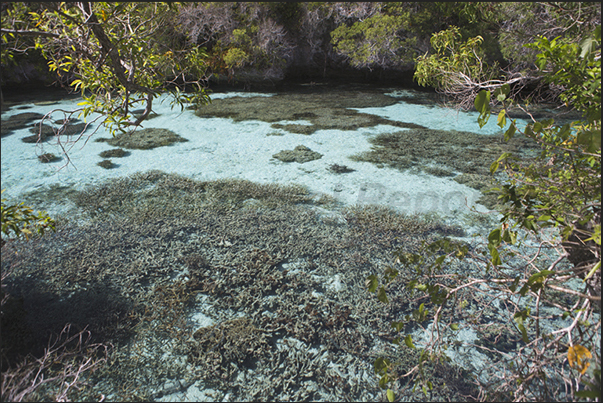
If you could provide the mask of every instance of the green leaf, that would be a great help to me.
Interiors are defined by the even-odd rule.
[[[595,40],[592,38],[588,37],[584,39],[583,39],[581,43],[580,44],[581,51],[580,56],[580,58],[584,58],[589,54],[595,51],[596,49],[597,44]]]
[[[404,322],[403,321],[399,321],[399,322],[394,321],[391,323],[391,327],[397,331],[400,332],[404,326]]]
[[[488,247],[490,251],[490,253],[492,257],[491,261],[494,266],[498,266],[502,264],[498,250],[494,246],[490,245]]]
[[[476,109],[480,114],[478,119],[478,123],[481,128],[486,124],[489,118],[490,112],[490,108],[489,104],[490,98],[490,91],[481,90],[478,94],[475,99],[474,104]]]
[[[530,309],[526,309],[521,311],[514,314],[514,320],[517,324],[517,326],[521,332],[522,334],[522,340],[526,343],[530,342],[527,335],[527,331],[524,325],[525,319],[527,319],[528,318],[530,313]]]
[[[374,365],[374,370],[376,374],[382,374],[380,375],[386,374],[388,366],[390,365],[390,361],[386,358],[383,357],[379,357],[375,360]]]
[[[585,278],[582,280],[585,281],[593,275],[601,266],[601,259],[589,272]]]
[[[370,293],[371,291],[371,293],[376,291],[378,286],[378,279],[376,275],[369,275],[365,281],[365,285],[367,288]]]
[[[489,245],[496,247],[498,247],[501,243],[501,230],[502,229],[498,228],[492,231],[491,231],[488,237],[489,243]]]
[[[594,153],[601,149],[601,130],[592,130],[590,131],[583,131],[578,133],[577,140],[578,143],[587,146],[587,151],[593,153]]]
[[[497,171],[499,166],[499,162],[496,161],[491,164],[490,169],[491,174],[493,174]]]
[[[388,389],[387,392],[387,397],[389,402],[394,402],[395,398],[395,396],[394,392],[390,389]]]
[[[502,239],[506,242],[512,244],[513,246],[516,242],[517,238],[517,233],[513,231],[507,230],[506,229],[503,233]]]
[[[377,296],[378,300],[386,304],[390,303],[389,302],[384,287],[380,287],[378,293],[377,291]]]
[[[426,291],[427,289],[427,285],[423,284],[417,284],[419,285],[415,285],[414,288],[420,291]]]
[[[506,113],[504,109],[500,111],[498,115],[497,123],[499,127],[504,128],[506,124]]]
[[[522,340],[526,343],[530,342],[527,336],[527,332],[525,326],[524,327],[523,323],[518,323],[518,328],[520,329],[522,336]]]
[[[383,389],[386,388],[387,384],[389,381],[389,376],[386,374],[382,376],[379,381],[379,387]]]
[[[516,130],[515,125],[515,121],[513,121],[513,122],[504,134],[504,140],[507,141],[508,141],[513,138]]]
[[[455,323],[454,323],[450,324],[450,326],[451,330],[455,331],[459,330],[459,325]]]
[[[416,348],[414,344],[413,343],[411,335],[407,335],[404,340],[405,343],[409,348],[414,349]]]

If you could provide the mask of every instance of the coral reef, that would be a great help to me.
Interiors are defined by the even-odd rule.
[[[101,166],[103,168],[107,169],[111,169],[115,167],[115,164],[110,160],[106,159],[97,163],[97,165]]]
[[[100,157],[105,158],[120,158],[129,155],[130,153],[120,148],[116,148],[116,149],[107,150],[100,153],[99,154]]]
[[[469,132],[448,131],[425,129],[411,129],[404,131],[377,135],[369,140],[373,145],[372,150],[348,157],[352,160],[371,162],[380,167],[385,166],[401,170],[412,169],[421,171],[438,176],[451,176],[455,173],[462,173],[461,177],[454,178],[457,182],[465,184],[486,193],[485,183],[491,182],[491,175],[489,169],[490,164],[504,152],[512,152],[519,156],[530,156],[539,150],[537,145],[522,136],[517,136],[506,143],[497,137],[481,135]],[[478,202],[492,209],[496,203],[496,196],[485,194]],[[437,167],[430,165],[437,163]]]
[[[339,174],[343,173],[347,173],[355,171],[355,170],[348,167],[344,165],[334,164],[333,164],[329,166],[328,170],[333,173]]]
[[[403,128],[422,128],[420,125],[389,120],[378,116],[359,112],[350,108],[381,107],[395,104],[397,100],[378,91],[368,91],[364,89],[360,91],[336,89],[322,89],[316,87],[305,92],[288,93],[281,93],[268,97],[259,96],[246,98],[238,97],[213,100],[211,104],[202,106],[196,113],[199,117],[215,117],[230,118],[236,121],[253,120],[260,120],[271,123],[273,128],[286,130],[290,132],[309,135],[318,130],[332,129],[343,130],[354,130],[360,127],[370,127],[382,124]],[[283,120],[306,120],[311,125],[293,124],[279,124]]]
[[[412,129],[404,131],[380,134],[369,140],[373,145],[372,150],[352,157],[353,160],[387,164],[392,167],[403,170],[411,166],[419,169],[432,163],[447,167],[457,172],[489,175],[489,167],[492,161],[505,152],[524,152],[535,149],[533,143],[524,138],[518,136],[507,142],[492,136],[488,136],[467,132],[449,131],[425,129]]]
[[[96,141],[105,141],[109,144],[115,147],[120,147],[128,149],[141,149],[143,150],[150,149],[162,146],[168,146],[176,142],[185,142],[189,140],[183,138],[172,131],[168,129],[156,128],[138,129],[132,133],[124,133],[116,134],[115,137],[107,139],[99,139]]]
[[[438,167],[432,167],[428,166],[423,168],[423,171],[428,174],[431,175],[438,177],[447,177],[454,176],[454,174],[448,170]]]
[[[60,158],[55,155],[51,153],[46,153],[38,156],[38,160],[43,163],[46,163],[53,162],[61,159]]]
[[[499,203],[497,194],[488,191],[496,185],[492,177],[487,175],[477,174],[465,173],[455,177],[454,180],[459,183],[463,184],[480,191],[484,194],[477,200],[477,202],[492,210],[496,208]]]
[[[96,390],[115,400],[156,399],[175,390],[170,380],[185,388],[198,381],[236,400],[377,400],[381,394],[371,364],[396,335],[389,323],[392,318],[401,317],[417,307],[404,288],[405,274],[401,273],[401,281],[391,285],[391,295],[398,296],[385,306],[365,292],[364,279],[392,262],[391,251],[403,245],[411,252],[438,234],[459,234],[458,229],[444,226],[432,218],[401,215],[380,207],[344,208],[338,221],[320,219],[322,209],[304,187],[257,184],[244,180],[200,181],[156,171],[111,180],[68,196],[92,219],[66,223],[55,233],[30,240],[9,242],[2,251],[2,269],[13,267],[14,273],[7,285],[11,295],[23,298],[28,326],[38,335],[68,322],[81,327],[88,325],[94,337],[114,345],[110,364],[97,370],[90,381]],[[416,363],[406,350],[395,353],[403,372]],[[193,312],[202,313],[213,321],[198,328],[189,318]],[[436,396],[460,397],[452,386],[442,387]],[[99,394],[78,397],[87,401]]]
[[[293,162],[303,163],[322,158],[322,154],[315,152],[308,148],[302,145],[294,147],[294,150],[284,150],[277,153],[272,156],[281,161],[286,163]]]

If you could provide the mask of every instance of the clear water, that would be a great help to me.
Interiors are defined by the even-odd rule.
[[[478,191],[456,182],[451,178],[378,167],[371,163],[354,161],[347,157],[372,149],[369,139],[379,134],[407,130],[385,124],[349,130],[319,130],[309,136],[272,128],[270,123],[257,120],[235,121],[229,118],[199,118],[190,110],[170,109],[169,102],[154,102],[154,110],[159,116],[144,123],[144,128],[167,128],[189,141],[149,150],[130,150],[130,156],[112,159],[117,168],[105,169],[96,164],[104,159],[98,153],[115,147],[93,139],[111,136],[104,129],[93,126],[76,143],[74,138],[61,139],[71,163],[64,156],[60,161],[44,164],[39,162],[37,156],[47,152],[62,155],[61,145],[54,139],[39,145],[22,142],[20,138],[31,135],[28,129],[21,129],[1,139],[2,188],[7,189],[3,196],[13,200],[20,200],[35,191],[42,191],[64,186],[79,190],[102,183],[109,178],[126,177],[138,172],[159,170],[205,181],[227,178],[244,179],[259,183],[298,184],[305,186],[318,198],[322,194],[330,195],[342,206],[379,204],[403,213],[437,213],[443,220],[458,224],[462,215],[472,208],[484,213],[489,210],[475,202],[481,195]],[[354,385],[346,396],[336,388],[317,391],[318,374],[295,382],[290,391],[271,392],[267,398],[282,400],[308,397],[314,400],[346,399],[357,400],[374,400],[381,396],[370,360],[362,360],[340,350],[281,337],[275,341],[274,348],[284,367],[275,372],[298,378],[295,367],[291,375],[287,366],[298,365],[305,356],[324,363],[325,375]],[[502,132],[493,119],[481,130],[477,123],[477,113],[459,111],[434,104],[419,104],[405,101],[420,94],[411,91],[386,89],[382,91],[400,100],[394,105],[376,108],[356,108],[360,112],[380,116],[393,121],[418,124],[431,129],[466,131],[494,137]],[[262,397],[261,390],[269,389],[282,380],[255,373],[251,367],[240,371],[236,377],[236,385],[252,385],[250,390],[260,394],[250,396],[244,387],[226,389],[167,374],[163,384],[153,385],[152,399],[167,401],[185,401],[248,400]],[[323,298],[347,292],[357,294],[364,291],[362,284],[351,284],[349,269],[328,267],[308,272],[322,286],[311,292],[312,298]],[[174,339],[151,342],[143,337],[126,350],[136,351],[142,362],[155,362],[150,357],[162,356],[183,368],[191,368],[183,357],[175,353]],[[284,163],[271,157],[277,152],[290,149],[301,144],[324,155],[320,159],[304,163]],[[207,295],[199,295],[196,309],[187,319],[193,328],[202,328],[218,323],[217,317],[212,317]],[[77,107],[78,100],[70,99],[47,105],[23,104],[4,113],[2,119],[21,112],[47,113],[53,109],[71,110]],[[76,207],[66,202],[58,203],[50,201],[41,204],[50,214],[76,214]],[[307,272],[309,263],[303,259],[284,262],[279,268],[295,273]],[[230,92],[213,94],[213,98],[241,97],[248,99],[272,94]],[[337,175],[326,168],[333,164],[345,165],[355,171]],[[371,356],[386,348],[383,339],[372,342]],[[108,401],[124,399],[116,390],[106,396]],[[97,389],[106,393],[112,388],[99,381]],[[132,375],[135,383],[146,384],[143,375]],[[284,120],[278,123],[310,124],[303,120]],[[369,262],[376,271],[383,261]],[[245,315],[240,312],[230,312],[231,319]],[[190,236],[187,243],[197,245],[200,241]],[[51,118],[61,119],[64,114],[55,111]],[[310,391],[308,395],[298,394],[300,388]],[[153,372],[154,367],[144,369]]]
[[[58,161],[42,165],[36,157],[44,152],[62,156],[62,149],[55,139],[38,145],[21,142],[21,138],[31,134],[28,129],[17,130],[14,134],[2,138],[2,188],[6,190],[4,197],[18,199],[27,192],[48,188],[54,185],[69,186],[79,189],[111,178],[130,175],[136,172],[157,169],[202,180],[229,178],[245,179],[261,183],[297,183],[308,187],[313,192],[330,194],[345,205],[374,203],[385,204],[401,212],[416,213],[435,211],[445,216],[474,205],[480,193],[451,179],[378,168],[371,163],[350,161],[348,157],[370,149],[369,137],[382,133],[404,130],[387,125],[360,128],[356,130],[320,130],[309,136],[271,128],[269,123],[256,120],[237,122],[227,118],[199,118],[190,110],[170,109],[169,102],[154,102],[154,111],[160,115],[144,123],[143,128],[168,128],[189,141],[149,150],[132,150],[128,157],[111,159],[118,167],[106,170],[96,164],[104,159],[98,153],[114,147],[93,140],[99,137],[111,137],[102,127],[96,131],[96,123],[75,143],[75,137],[62,140],[71,163],[64,157]],[[481,130],[477,124],[477,113],[460,111],[436,105],[419,105],[401,101],[393,105],[381,108],[364,108],[356,110],[396,121],[419,124],[432,129],[466,131],[487,135],[496,135],[502,132],[493,119]],[[286,164],[272,158],[273,154],[285,149],[291,149],[301,144],[324,155],[321,159],[302,164],[294,163]],[[68,110],[77,108],[78,99],[61,101],[53,105],[23,104],[4,113],[3,119],[17,113],[30,112],[48,113],[52,109]],[[213,94],[213,98],[267,96],[271,94],[230,92]],[[332,164],[346,165],[356,171],[343,175],[336,175],[326,169]],[[412,96],[417,94],[407,90],[385,92],[393,96]],[[51,213],[59,213],[64,206],[44,206]],[[50,116],[56,120],[63,117],[62,112],[55,112]],[[298,120],[298,124],[308,124],[307,120]],[[279,130],[283,135],[279,136],[271,135]],[[479,204],[476,209],[485,211]],[[292,123],[283,119],[282,124]]]

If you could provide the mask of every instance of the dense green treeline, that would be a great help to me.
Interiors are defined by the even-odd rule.
[[[182,48],[182,44],[205,48],[208,54],[209,76],[214,79],[251,81],[264,80],[337,78],[383,76],[394,77],[411,76],[416,58],[432,51],[430,41],[432,34],[457,25],[463,40],[478,35],[482,36],[486,62],[500,66],[500,74],[511,74],[533,68],[535,52],[522,46],[535,41],[537,35],[543,35],[548,39],[561,35],[568,38],[577,37],[600,23],[600,6],[596,3],[577,3],[405,2],[211,2],[207,3],[185,3],[161,11],[164,29],[154,34],[154,41],[167,49]],[[3,56],[3,84],[38,75],[22,64],[21,53],[13,52],[22,66],[11,66]],[[4,29],[19,29],[9,26],[11,19],[3,17],[18,3],[3,3],[2,8]],[[26,10],[37,12],[50,7],[44,3],[26,3]],[[3,55],[11,41],[3,30]],[[28,50],[28,58],[36,53]],[[150,3],[143,7],[152,8]]]

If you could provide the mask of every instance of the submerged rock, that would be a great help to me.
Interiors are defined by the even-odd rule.
[[[322,158],[322,154],[318,153],[302,145],[301,145],[294,148],[294,150],[284,150],[278,153],[273,155],[273,159],[274,158],[278,159],[284,162],[294,162],[303,163]]]

